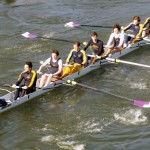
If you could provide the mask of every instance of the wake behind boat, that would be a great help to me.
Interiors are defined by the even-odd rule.
[[[107,59],[102,59],[93,64],[88,66],[83,69],[64,78],[55,82],[53,82],[47,86],[41,89],[37,88],[35,92],[31,93],[19,98],[18,100],[14,100],[14,91],[7,94],[1,97],[2,98],[7,100],[11,100],[12,101],[11,105],[4,107],[0,107],[0,113],[4,112],[15,107],[24,103],[34,98],[47,92],[56,88],[57,87],[62,85],[68,81],[66,80],[72,80],[80,77],[83,76],[88,73],[102,66],[102,65],[110,63],[111,62]],[[144,39],[136,43],[130,47],[128,47],[123,50],[113,54],[107,58],[115,58],[113,59],[119,58],[137,49],[141,46],[147,45],[147,41],[150,40],[150,38],[146,37],[144,41]],[[37,87],[38,87],[38,83],[40,79],[38,79],[37,83]]]

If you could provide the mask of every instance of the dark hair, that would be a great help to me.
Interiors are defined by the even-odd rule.
[[[32,62],[29,61],[24,63],[26,64],[24,65],[28,65],[30,69],[31,67],[32,69]]]
[[[115,24],[113,28],[115,29],[116,28],[120,31],[121,30],[121,26],[119,24]]]
[[[78,46],[79,47],[80,46],[80,42],[75,42],[74,44]]]
[[[141,19],[139,16],[134,16],[133,19],[134,20],[138,20],[140,23]]]
[[[52,53],[55,53],[58,57],[59,53],[58,50],[54,49],[53,51],[52,49]]]
[[[99,35],[95,32],[92,32],[91,36],[97,36]]]

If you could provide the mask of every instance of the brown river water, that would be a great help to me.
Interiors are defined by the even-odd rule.
[[[7,112],[0,115],[0,150],[121,150],[150,150],[150,133],[149,129],[150,119],[150,109],[135,107],[132,102],[103,93],[83,88],[78,86],[70,87],[64,85],[32,100]],[[72,48],[72,43],[57,40],[35,39],[27,39],[21,36],[22,33],[29,32],[43,36],[72,41],[88,41],[90,37],[91,32],[95,31],[99,34],[99,38],[106,44],[112,29],[104,28],[85,27],[73,29],[68,29],[64,27],[65,23],[72,21],[82,24],[113,26],[114,23],[119,23],[123,26],[127,25],[131,20],[134,15],[139,15],[142,19],[142,23],[149,15],[150,9],[150,0],[139,0],[78,0],[0,0],[0,82],[12,84],[17,80],[19,74],[23,69],[24,61],[29,60],[34,62],[34,69],[37,70],[39,66],[39,61],[47,59],[49,55],[49,51],[55,48],[60,51],[60,56],[65,60],[69,52]],[[122,64],[108,64],[76,80],[80,83],[119,95],[134,99],[138,99],[150,101],[150,94],[149,90],[150,86],[149,78],[150,74],[150,69]],[[150,48],[148,44],[147,46],[142,47],[122,58],[124,60],[150,65]],[[1,96],[8,92],[0,91]],[[6,89],[13,90],[11,88]]]

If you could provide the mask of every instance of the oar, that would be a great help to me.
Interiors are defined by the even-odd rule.
[[[17,88],[21,88],[23,87],[17,86],[14,87],[10,84],[4,83],[0,83],[0,86],[3,87],[9,87],[17,89]]]
[[[0,90],[5,91],[9,93],[10,93],[12,92],[6,89],[0,88]]]
[[[64,25],[64,26],[69,28],[82,27],[80,26],[89,27],[95,27],[108,28],[114,28],[112,26],[108,26],[96,25],[90,25],[80,24],[72,22],[69,22]]]
[[[63,39],[49,38],[47,37],[39,36],[35,34],[27,32],[23,33],[22,36],[23,36],[30,39],[34,39],[39,38],[51,40],[58,41],[66,42],[73,43],[75,42],[73,41]]]
[[[148,42],[149,43],[144,43],[146,44],[150,44],[149,41],[150,43],[150,37],[146,37],[142,38],[141,36],[141,41],[143,39],[144,40]],[[135,38],[135,35],[131,34],[124,33],[124,34],[133,38]]]
[[[143,67],[150,68],[150,66],[148,65],[138,63],[127,61],[122,60],[118,59],[112,58],[107,57],[106,60],[118,63],[128,64],[131,65]]]
[[[147,101],[146,103],[146,101],[136,100],[121,96],[113,93],[98,89],[84,84],[79,83],[75,81],[69,80],[67,80],[68,85],[69,84],[76,85],[90,89],[92,89],[92,90],[100,92],[111,95],[112,96],[116,97],[130,101],[132,101],[134,105],[139,106],[137,107],[150,108],[150,102]]]
[[[0,83],[0,86],[3,87],[12,87],[12,85],[8,84]],[[12,92],[8,90],[3,88],[0,88],[0,90],[9,92],[10,93]]]
[[[150,36],[149,38],[147,37],[146,37],[142,39],[145,39],[143,40],[150,42]]]
[[[3,87],[12,87],[12,85],[5,83],[0,83],[0,86]]]

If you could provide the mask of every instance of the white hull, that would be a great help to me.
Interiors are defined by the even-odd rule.
[[[38,89],[34,92],[24,96],[25,97],[22,97],[18,100],[14,101],[11,105],[6,107],[2,109],[1,108],[0,106],[0,113],[1,113],[17,106],[32,99],[49,91],[61,85],[65,82],[65,80],[72,80],[80,77],[100,67],[104,64],[110,63],[106,60],[104,59],[102,60],[101,60],[92,65],[87,67],[82,70],[71,75],[64,78],[63,79],[63,80],[60,80],[49,85],[44,89]],[[143,45],[145,45],[141,43],[147,42],[143,40],[138,43],[137,43],[133,46],[122,51],[111,55],[110,57],[113,58],[118,58],[123,56],[137,49],[141,44]],[[10,92],[12,93],[9,93],[1,97],[2,98],[6,99],[7,101],[8,99],[13,101],[14,93],[15,92]]]

